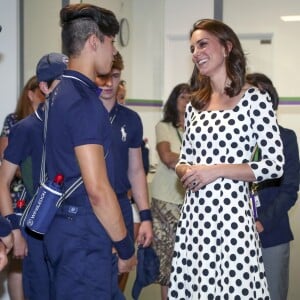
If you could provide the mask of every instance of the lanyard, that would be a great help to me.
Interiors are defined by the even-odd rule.
[[[179,139],[180,143],[182,143],[182,138],[180,133],[178,129],[179,128],[176,128],[176,132]]]

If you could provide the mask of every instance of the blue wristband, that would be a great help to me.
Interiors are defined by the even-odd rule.
[[[147,209],[143,210],[139,212],[140,216],[140,218],[141,222],[146,221],[151,221],[152,223],[152,216],[151,211],[150,209]]]
[[[6,220],[8,220],[11,226],[12,230],[19,229],[20,227],[19,223],[20,221],[20,217],[18,216],[14,213],[12,214],[8,214],[10,215],[5,216]]]
[[[132,239],[128,233],[127,234],[124,239],[121,240],[116,242],[113,242],[114,246],[116,249],[120,258],[125,260],[131,258],[133,255],[135,251],[134,244]]]

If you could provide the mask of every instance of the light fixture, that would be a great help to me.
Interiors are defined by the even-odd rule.
[[[293,22],[300,21],[300,15],[291,15],[289,16],[283,16],[279,17],[282,18],[280,19],[286,22]]]

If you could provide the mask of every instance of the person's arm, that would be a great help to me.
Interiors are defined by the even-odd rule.
[[[4,155],[4,151],[8,144],[8,137],[6,136],[0,136],[0,160],[2,161]]]
[[[157,144],[156,148],[160,159],[168,168],[175,169],[175,167],[179,159],[179,154],[171,151],[170,143],[167,141],[162,141]]]
[[[252,170],[249,165],[245,163],[246,164],[226,164],[204,165],[199,164],[190,166],[186,165],[179,165],[176,167],[176,171],[179,176],[184,187],[185,188],[195,191],[199,189],[221,177],[230,179],[235,180],[241,180],[249,182],[253,181],[256,179]]]
[[[0,241],[0,271],[2,271],[4,269],[8,262],[7,253],[5,245],[3,244],[1,240]]]
[[[266,232],[271,231],[274,226],[276,226],[283,216],[287,214],[290,208],[294,205],[297,200],[298,196],[299,185],[300,179],[300,173],[299,150],[297,142],[297,136],[292,130],[288,130],[284,129],[281,136],[283,141],[284,147],[285,163],[283,168],[284,172],[280,184],[279,188],[279,192],[274,200],[271,205],[268,206],[267,210],[260,209],[260,212],[258,218],[258,226],[259,232],[266,231]]]
[[[10,190],[10,186],[13,178],[18,167],[18,166],[4,159],[0,168],[0,211],[3,216],[10,221],[13,230],[12,231],[14,239],[13,255],[17,258],[24,258],[27,254],[27,244],[25,240],[22,235],[18,222],[19,221],[17,217],[14,213],[12,204],[13,202],[11,198]]]
[[[0,216],[0,272],[7,265],[8,261],[7,254],[11,249],[13,246],[13,237],[11,232],[11,228],[10,224],[4,217]]]
[[[134,245],[127,232],[120,207],[115,194],[109,182],[107,174],[103,148],[102,146],[95,144],[86,144],[88,145],[76,146],[75,151],[83,180],[91,205],[96,216],[103,226],[112,240],[120,258],[124,261],[123,269],[119,272],[129,272],[136,263],[136,259],[134,255]]]
[[[249,157],[249,163],[231,164],[201,165],[194,163],[190,154],[187,150],[189,147],[189,141],[184,137],[185,141],[183,145],[179,162],[176,168],[176,172],[180,176],[185,188],[195,191],[212,182],[221,177],[236,180],[240,180],[249,182],[254,181],[261,181],[272,178],[278,178],[282,176],[284,159],[282,144],[276,118],[267,94],[259,94],[256,100],[251,101],[250,112],[250,117],[253,124],[253,131],[257,137],[257,143],[262,152],[262,159],[257,162],[251,162]],[[264,130],[261,129],[262,125],[262,119],[264,123]],[[187,165],[190,164],[192,166],[181,166],[179,165]]]
[[[139,211],[143,216],[143,210],[144,212],[148,211],[150,213],[147,182],[142,160],[141,149],[139,148],[129,148],[129,155],[128,178],[130,182],[131,186],[132,194]],[[141,222],[138,233],[137,238],[137,242],[145,247],[150,245],[153,237],[152,224],[151,220],[143,220],[141,215]]]

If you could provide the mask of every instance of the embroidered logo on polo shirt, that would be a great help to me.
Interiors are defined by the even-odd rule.
[[[124,125],[122,126],[120,132],[121,130],[121,138],[123,142],[126,142],[127,138],[127,133],[125,129],[125,126],[127,125]]]

